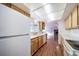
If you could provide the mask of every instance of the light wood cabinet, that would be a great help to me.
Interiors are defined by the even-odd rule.
[[[31,53],[32,55],[37,51],[39,47],[38,48],[39,43],[38,45],[39,41],[38,43],[38,36],[37,38],[33,38],[31,41]]]
[[[43,35],[43,43],[44,45],[47,41],[47,34]]]
[[[39,36],[39,49],[43,44],[43,37],[41,36]]]
[[[45,29],[45,22],[44,21],[40,21],[38,22],[39,26],[40,31],[41,30]]]
[[[71,13],[68,19],[68,24],[69,26],[67,27],[71,29],[72,25],[71,17]]]
[[[71,21],[72,23],[71,18],[71,13],[65,21],[65,28],[67,29],[71,29],[72,26],[71,23],[72,25]]]
[[[44,43],[46,43],[47,39],[47,34],[45,34],[40,36],[39,36],[31,39],[31,55],[33,55],[38,49],[44,45]],[[44,39],[44,37],[45,37],[45,38]],[[44,41],[45,39],[45,42]]]
[[[76,6],[73,11],[72,14],[72,28],[78,27],[77,26],[77,22],[78,18],[77,15],[78,11],[77,10],[77,6]]]
[[[78,28],[79,26],[79,6],[77,6],[78,10],[77,22]]]
[[[79,27],[79,16],[78,18],[79,14],[79,6],[78,5],[76,6],[75,7],[71,13],[71,15],[69,15],[67,19],[65,21],[65,28],[68,29],[74,29]]]
[[[24,15],[30,17],[30,13],[28,13],[28,11],[23,10],[23,9],[18,7],[18,6],[15,5],[17,4],[9,3],[1,3],[4,5],[14,10],[15,10]],[[28,9],[27,6],[26,9]]]

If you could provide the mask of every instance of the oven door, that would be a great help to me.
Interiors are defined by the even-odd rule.
[[[72,56],[73,54],[73,49],[64,39],[63,47],[64,45],[64,56]]]

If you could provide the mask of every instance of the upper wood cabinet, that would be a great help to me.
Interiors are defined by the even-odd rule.
[[[77,18],[78,16],[77,20],[77,24],[79,28],[79,6],[77,6],[78,10],[77,8],[78,12]]]
[[[79,6],[77,5],[73,10],[71,13],[71,15],[69,15],[67,19],[65,21],[65,27],[66,29],[70,29],[71,27],[71,29],[78,28],[79,24]]]
[[[26,11],[19,7],[14,3],[1,3],[4,5],[14,10],[15,10],[24,15],[30,17],[30,13],[27,12],[29,11]],[[27,8],[26,7],[26,9],[27,9]]]
[[[65,21],[65,28],[67,29],[71,29],[71,25],[72,27],[71,22],[71,13],[69,17],[68,15],[68,17]]]
[[[68,22],[69,28],[73,27],[72,26],[72,22],[71,21],[72,17],[71,19],[71,13],[68,19],[69,24]]]
[[[72,14],[72,28],[73,28],[77,27],[78,23],[77,24],[78,16],[77,14],[78,12],[77,6],[76,6],[73,11]]]
[[[45,29],[45,22],[44,21],[40,21],[38,22],[39,26],[40,31],[41,30]]]

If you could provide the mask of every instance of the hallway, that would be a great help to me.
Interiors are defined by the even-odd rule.
[[[61,48],[58,48],[57,44],[58,46],[57,41],[57,39],[56,41],[57,37],[55,37],[55,41],[53,37],[52,37],[48,39],[46,44],[39,49],[34,55],[35,56],[62,56],[63,54]]]

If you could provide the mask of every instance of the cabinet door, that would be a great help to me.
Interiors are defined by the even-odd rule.
[[[47,41],[47,34],[43,35],[43,43],[44,45]]]
[[[77,7],[75,7],[72,13],[72,28],[77,27]]]
[[[68,18],[68,28],[69,28],[73,27],[70,25],[72,24],[71,21],[72,23],[71,18],[71,13],[70,16]]]
[[[45,22],[43,21],[39,21],[39,29],[41,30],[45,29]]]
[[[35,54],[34,53],[34,40],[31,40],[31,55]]]
[[[35,38],[31,40],[31,53],[32,55],[37,51],[39,47],[38,46],[38,38]]]
[[[69,16],[65,21],[65,27],[66,29],[70,29],[71,27],[71,13]]]
[[[68,29],[69,27],[69,22],[68,17],[65,21],[65,29]]]
[[[78,24],[77,24],[79,28],[79,5],[78,7],[77,5],[78,9],[78,15],[77,19],[78,17],[77,22]]]
[[[43,44],[43,40],[42,36],[39,36],[39,49]]]

